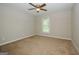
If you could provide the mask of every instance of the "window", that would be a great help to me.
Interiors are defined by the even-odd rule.
[[[43,20],[42,23],[42,31],[46,33],[49,33],[49,19],[50,18],[46,17],[41,20]]]

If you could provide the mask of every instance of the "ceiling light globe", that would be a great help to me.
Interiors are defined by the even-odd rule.
[[[38,8],[35,10],[40,11],[40,9]]]

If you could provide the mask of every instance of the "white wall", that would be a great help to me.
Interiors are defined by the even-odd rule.
[[[73,12],[72,18],[73,16],[72,21],[72,32],[73,36],[72,34],[72,40],[74,45],[77,49],[79,52],[79,4],[75,4],[73,8],[72,14]]]
[[[2,7],[0,5],[0,43],[3,41],[1,40],[2,38]]]
[[[60,11],[52,13],[54,12],[51,13],[53,14],[47,14],[48,17],[49,15],[50,21],[50,33],[48,34],[42,32],[42,30],[41,25],[42,27],[41,23],[42,25],[42,20],[43,16],[44,16],[46,15],[38,16],[37,19],[37,27],[36,25],[37,29],[37,35],[47,36],[52,37],[60,38],[65,39],[69,39],[70,41],[71,37],[71,11],[69,10],[65,10],[67,11]]]
[[[0,42],[1,40],[1,9],[0,11]]]
[[[1,13],[3,14],[1,17],[2,17],[2,19],[0,18],[0,22],[2,22],[2,27],[4,28],[2,30],[1,32],[3,32],[0,40],[1,41],[0,44],[3,44],[8,42],[14,41],[18,39],[24,38],[24,37],[28,37],[28,36],[34,35],[34,16],[27,13],[26,13],[18,9],[18,8],[10,7],[10,6],[2,6],[2,10],[0,10]],[[1,9],[1,6],[0,9]],[[1,14],[0,15],[1,15]]]

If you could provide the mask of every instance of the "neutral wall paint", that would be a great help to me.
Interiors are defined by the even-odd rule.
[[[72,12],[73,13],[72,18],[72,41],[75,47],[76,47],[79,53],[79,4],[74,4],[74,6]]]
[[[48,17],[49,15],[50,21],[50,33],[46,34],[48,33],[43,33],[42,30],[42,26],[41,28],[42,24],[41,26],[42,22],[42,18],[47,15],[38,16],[37,19],[37,24],[36,22],[37,26],[36,24],[37,30],[37,35],[46,36],[59,38],[72,40],[71,39],[71,11],[69,10],[64,10],[66,11],[61,11],[55,12],[51,14],[47,14]]]
[[[0,40],[1,41],[0,44],[3,44],[8,42],[16,41],[17,39],[21,39],[25,37],[31,36],[34,35],[34,16],[27,13],[26,13],[18,9],[19,8],[9,7],[9,6],[2,6],[2,10],[0,10],[0,12],[2,12],[3,15],[1,16],[2,17],[2,19],[0,18],[1,23],[2,22],[2,27],[4,28],[2,30],[1,32],[3,32]],[[1,9],[1,6],[0,9]],[[0,15],[1,15],[1,14]]]
[[[2,7],[0,5],[0,43],[2,42],[1,38],[2,40],[2,14],[1,10],[2,12]]]
[[[0,42],[1,40],[1,9],[0,11]]]

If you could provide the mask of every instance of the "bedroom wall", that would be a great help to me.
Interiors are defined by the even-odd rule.
[[[79,3],[76,4],[75,3],[72,11],[73,14],[72,15],[72,41],[75,47],[76,47],[79,53]]]
[[[0,6],[0,43],[2,43],[2,39],[3,31],[3,24],[2,26],[3,22],[3,11],[2,13],[3,10],[1,4]]]
[[[3,30],[2,25],[2,7],[0,5],[0,43],[2,42],[1,38],[2,40],[2,28]]]
[[[36,21],[37,26],[36,24],[37,30],[37,35],[46,36],[59,38],[72,40],[71,39],[71,10],[64,10],[62,11],[52,12],[52,14],[48,14],[40,16],[37,17],[37,23]],[[48,33],[43,33],[42,30],[42,24],[41,26],[42,22],[42,18],[47,15],[48,16],[50,20],[50,24],[49,29],[50,27],[50,32]]]
[[[2,24],[0,27],[1,29],[1,26],[4,28],[2,30],[0,29],[0,32],[2,32],[2,36],[0,38],[1,43],[0,41],[0,43],[1,45],[6,43],[15,41],[20,39],[34,35],[34,19],[35,17],[34,16],[29,14],[22,11],[17,8],[8,6],[4,6],[0,5],[1,6],[0,9],[0,13],[1,11],[0,15],[1,16],[0,19],[0,23],[1,21],[0,25],[2,22]],[[2,9],[3,10],[1,10],[1,9]],[[1,15],[1,13],[2,13],[2,14]],[[0,35],[1,35],[1,34],[0,33]]]

